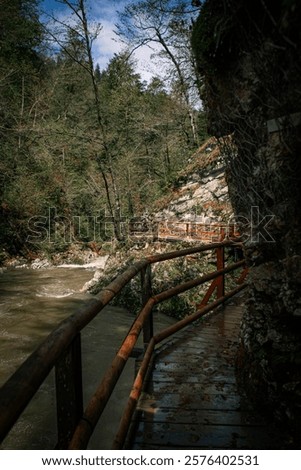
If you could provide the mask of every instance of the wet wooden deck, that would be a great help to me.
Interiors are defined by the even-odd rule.
[[[149,379],[147,386],[140,399],[133,427],[132,437],[125,448],[140,449],[281,449],[281,438],[274,428],[253,410],[247,399],[239,394],[235,376],[235,356],[238,345],[239,328],[242,312],[239,299],[234,301],[223,310],[215,313],[174,337],[157,352],[153,371]]]

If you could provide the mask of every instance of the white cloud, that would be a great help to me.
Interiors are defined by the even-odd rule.
[[[122,49],[122,45],[118,38],[114,32],[114,23],[107,20],[101,21],[102,29],[98,37],[95,41],[93,48],[93,53],[95,62],[99,64],[101,70],[105,68],[112,57],[115,53],[119,53]]]
[[[102,29],[98,37],[95,41],[93,49],[94,61],[99,64],[101,70],[105,69],[114,54],[121,52],[124,47],[124,45],[117,36],[114,31],[115,27],[115,22],[106,20],[102,20]],[[159,74],[159,70],[150,56],[154,53],[154,50],[146,46],[143,46],[135,51],[133,55],[134,58],[137,62],[137,71],[141,76],[142,80],[149,82],[152,77]]]
[[[86,3],[91,6],[89,17],[94,22],[98,22],[103,26],[98,37],[93,44],[93,55],[95,63],[98,63],[101,70],[105,69],[115,53],[119,53],[124,47],[124,45],[115,33],[115,25],[118,19],[117,10],[122,11],[128,1],[124,0],[100,0],[92,1]],[[159,69],[151,58],[154,51],[150,48],[145,46],[136,50],[133,56],[137,62],[137,71],[141,76],[142,80],[149,81],[153,75],[160,75]],[[71,18],[70,9],[54,0],[45,0],[42,2],[43,10],[51,14],[63,23],[74,24],[76,18]]]
[[[156,48],[151,49],[151,48],[147,46],[143,46],[135,51],[134,56],[137,61],[138,72],[141,76],[143,80],[149,81],[154,76],[160,76],[160,67],[156,64],[154,60],[151,56],[155,53]]]
[[[124,47],[124,45],[115,33],[114,30],[116,29],[115,25],[118,19],[117,10],[122,11],[125,6],[129,3],[127,0],[105,0],[103,1],[93,2],[92,13],[101,24],[103,28],[99,36],[95,42],[93,51],[95,62],[99,64],[101,71],[105,68],[115,53],[121,52]],[[136,50],[133,56],[137,63],[137,71],[141,76],[142,80],[150,81],[153,76],[158,74],[158,70],[151,58],[153,52],[149,47],[145,46]]]

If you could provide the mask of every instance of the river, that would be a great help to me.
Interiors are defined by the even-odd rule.
[[[72,268],[60,267],[35,270],[31,269],[9,269],[0,275],[0,386],[4,383],[16,369],[58,323],[72,313],[81,304],[91,295],[81,291],[84,284],[93,278],[95,270],[91,267]],[[133,314],[121,308],[108,306],[82,331],[84,404],[91,397],[104,372],[116,353],[133,320]],[[52,371],[32,401],[2,444],[1,449],[53,449],[56,443],[56,414],[54,380],[54,374]],[[109,449],[116,430],[122,410],[125,404],[134,375],[134,359],[130,359],[127,364],[117,387],[89,443],[89,449]],[[171,324],[174,320],[165,316],[160,316],[155,323],[160,327]]]

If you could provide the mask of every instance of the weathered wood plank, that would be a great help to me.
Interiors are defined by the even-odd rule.
[[[188,423],[175,424],[171,423],[153,423],[151,426],[147,427],[140,423],[136,435],[135,444],[135,448],[149,448],[149,446],[158,446],[158,448],[207,449],[280,449],[282,444],[278,437],[274,435],[272,431],[262,426],[231,426],[233,425],[219,426],[209,425],[201,426],[197,423],[194,424]]]
[[[266,426],[266,422],[262,416],[256,415],[252,411],[240,410],[227,410],[189,409],[169,408],[160,407],[156,409],[150,408],[148,411],[146,408],[140,416],[140,423],[164,423],[164,422],[181,424],[190,423],[202,425],[222,425],[245,426]]]
[[[159,408],[160,406],[167,407],[171,402],[175,408],[179,409],[183,407],[187,410],[193,409],[196,410],[200,409],[231,410],[240,409],[240,398],[238,394],[233,395],[212,394],[206,393],[201,395],[185,393],[159,393],[157,392],[155,397],[147,396],[141,399],[139,405],[139,409]]]
[[[185,382],[190,383],[199,383],[202,379],[202,382],[207,383],[236,383],[235,377],[230,377],[226,374],[221,374],[217,375],[208,373],[206,374],[199,374],[197,377],[192,370],[185,373],[184,375],[182,371],[174,372],[171,374],[166,375],[163,379],[162,371],[154,371],[153,375],[153,379],[157,381],[163,380],[168,382],[180,383],[181,379],[185,380]]]
[[[148,388],[148,393],[154,394],[159,393],[194,393],[198,396],[209,393],[214,395],[217,394],[237,394],[238,392],[236,383],[216,382],[211,382],[207,383],[203,382],[189,383],[175,383],[168,381],[152,381]]]

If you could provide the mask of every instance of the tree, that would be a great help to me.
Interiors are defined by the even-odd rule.
[[[156,78],[147,86],[142,84],[139,76],[135,71],[135,63],[126,51],[114,56],[106,70],[101,73],[99,84],[99,91],[102,98],[102,110],[112,157],[112,163],[118,186],[126,197],[121,200],[121,208],[124,215],[140,214],[156,200],[169,185],[190,153],[182,128],[186,114],[183,110],[182,101],[176,96],[167,91],[162,81]]]
[[[5,209],[5,218],[1,218],[1,235],[3,242],[12,247],[22,245],[23,232],[26,218],[26,211],[30,205],[25,208],[25,198],[20,198],[21,182],[26,180],[26,175],[30,175],[34,162],[30,159],[29,148],[33,137],[32,130],[35,123],[35,107],[37,100],[37,90],[43,77],[43,57],[40,49],[43,39],[42,29],[39,21],[36,0],[12,0],[8,2],[0,0],[0,104],[0,124],[1,158],[0,168],[2,176],[1,181],[0,196],[1,204]],[[32,182],[31,190],[36,189],[34,180],[27,179],[27,183]],[[19,224],[15,223],[18,218]]]
[[[190,136],[187,130],[187,122],[183,115],[183,95],[170,97],[167,92],[151,93],[142,86],[140,77],[135,71],[135,65],[127,50],[113,57],[105,71],[101,72],[94,66],[92,54],[92,43],[99,29],[99,24],[90,33],[86,10],[86,3],[82,0],[71,1],[62,0],[71,10],[76,21],[64,25],[64,34],[58,31],[53,34],[58,40],[65,60],[80,66],[89,79],[94,102],[88,115],[95,117],[95,121],[88,124],[91,144],[88,150],[93,156],[103,180],[103,187],[105,191],[108,211],[113,224],[115,237],[121,241],[124,237],[122,230],[122,215],[132,216],[136,210],[141,210],[142,206],[155,199],[169,183],[178,166],[175,160],[182,162]],[[186,139],[186,147],[183,153],[183,144],[176,146],[179,140],[175,135],[184,128],[182,134]],[[94,190],[98,179],[94,177],[92,183]],[[81,95],[89,100],[87,91]],[[82,113],[76,113],[78,117],[83,120]]]
[[[137,2],[133,2],[124,9],[119,15],[119,22],[117,26],[117,34],[132,48],[132,52],[142,46],[147,45],[155,51],[153,55],[164,61],[167,72],[164,79],[178,90],[189,118],[190,130],[190,136],[193,146],[198,145],[199,140],[194,108],[198,99],[195,65],[190,45],[191,29],[191,22],[195,12],[187,2],[170,0],[144,0]]]
[[[102,27],[98,24],[92,24],[90,29],[87,13],[87,6],[85,0],[75,0],[73,1],[65,0],[60,1],[70,9],[73,17],[73,21],[69,23],[62,23],[57,21],[61,29],[50,33],[54,38],[64,52],[72,60],[81,66],[86,72],[89,78],[94,100],[94,104],[93,108],[98,132],[100,138],[96,139],[94,145],[94,158],[97,163],[103,179],[107,200],[107,205],[113,224],[115,237],[119,240],[123,238],[120,221],[121,215],[120,198],[112,163],[112,156],[108,140],[106,128],[101,110],[101,103],[98,85],[98,77],[100,75],[95,73],[94,59],[92,53],[92,45]],[[83,47],[82,52],[83,56],[81,61],[69,47],[70,43],[68,40],[72,35]],[[114,189],[111,192],[110,187]]]
[[[36,9],[37,5],[36,0],[25,0],[21,2],[18,0],[12,0],[10,3],[0,0],[1,15],[0,20],[0,81],[1,85],[0,89],[1,103],[1,126],[0,131],[4,140],[10,139],[12,135],[18,140],[17,147],[20,150],[26,112],[31,108],[34,91],[34,85],[38,79],[42,63],[42,59],[38,52],[42,39],[42,31],[39,23]]]
[[[36,0],[13,0],[8,3],[0,0],[1,13],[0,22],[0,97],[1,177],[0,203],[1,219],[0,233],[3,243],[9,251],[21,251],[24,247],[54,251],[64,249],[68,243],[77,240],[85,241],[109,235],[122,242],[125,237],[124,216],[131,218],[144,213],[165,190],[191,153],[191,128],[180,84],[173,79],[171,85],[155,77],[150,84],[142,82],[132,55],[128,49],[113,57],[104,71],[94,64],[91,46],[102,26],[91,21],[86,0],[57,0],[69,7],[70,17],[64,20],[52,18],[52,26],[39,24]],[[35,235],[32,223],[41,216],[48,229],[55,230],[55,238],[41,245],[45,229]],[[106,233],[94,224],[99,213],[110,217],[111,230]],[[44,46],[44,31],[52,41],[52,47],[47,50]]]

